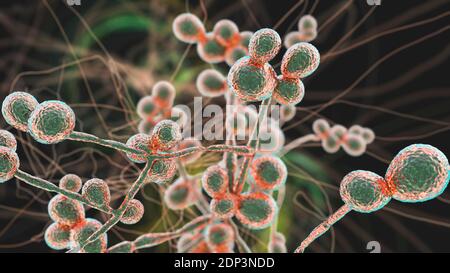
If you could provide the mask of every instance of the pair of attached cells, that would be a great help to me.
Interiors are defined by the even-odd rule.
[[[311,15],[305,15],[300,18],[298,25],[298,31],[294,31],[290,32],[285,36],[284,40],[284,44],[286,48],[288,48],[297,43],[302,42],[310,42],[314,40],[317,36],[317,22],[315,18]]]
[[[159,81],[153,86],[151,94],[143,97],[139,100],[136,107],[136,111],[141,120],[138,126],[138,132],[147,134],[150,133],[155,125],[159,122],[165,119],[171,119],[177,122],[181,127],[185,126],[188,121],[187,113],[181,108],[177,106],[173,106],[176,93],[175,87],[170,82],[164,81]]]
[[[173,32],[176,38],[183,42],[191,44],[197,44],[197,51],[200,58],[207,63],[219,63],[224,61],[231,66],[239,59],[248,53],[248,48],[249,40],[253,33],[248,31],[240,32],[236,24],[230,20],[226,19],[220,20],[215,24],[212,32],[207,32],[203,23],[198,17],[190,13],[184,13],[177,16],[173,22],[172,26]]]
[[[300,245],[295,252],[302,252],[316,239],[325,233],[329,228],[351,210],[362,213],[371,213],[381,209],[388,204],[391,199],[407,203],[424,202],[438,197],[446,188],[449,182],[449,177],[450,167],[447,157],[439,150],[431,145],[421,144],[414,144],[405,148],[398,153],[391,162],[384,177],[369,171],[358,170],[349,173],[342,180],[340,186],[340,195],[345,204],[337,211],[321,224],[314,229]]]
[[[316,135],[321,141],[322,146],[325,151],[329,153],[335,153],[342,147],[345,152],[351,156],[359,156],[365,153],[367,145],[373,142],[375,138],[375,134],[371,129],[362,127],[358,125],[353,125],[348,129],[341,125],[337,124],[331,127],[325,119],[317,119],[313,124],[313,130]]]

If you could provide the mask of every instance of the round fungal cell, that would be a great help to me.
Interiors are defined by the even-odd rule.
[[[138,132],[141,133],[146,134],[150,134],[152,131],[155,124],[155,123],[146,119],[142,120],[141,120],[138,125]]]
[[[364,128],[361,134],[361,136],[367,144],[368,144],[372,143],[375,139],[375,134],[372,130],[368,128]]]
[[[66,249],[70,247],[70,227],[57,223],[52,223],[46,230],[44,236],[45,241],[47,245],[51,248],[55,250],[59,250]]]
[[[151,135],[151,149],[153,150],[166,151],[172,148],[179,143],[182,138],[180,127],[176,122],[169,120],[163,120],[158,123],[154,128]]]
[[[174,106],[171,110],[171,115],[170,119],[178,124],[180,128],[185,128],[185,126],[187,126],[190,121],[188,114],[181,106],[177,105],[178,106]]]
[[[83,185],[82,190],[82,196],[86,198],[90,203],[103,207],[108,206],[111,200],[110,190],[108,185],[104,180],[96,178],[94,178],[89,180]]]
[[[146,152],[148,151],[148,148],[151,142],[151,137],[146,134],[140,133],[132,136],[127,140],[126,145],[129,147],[139,151]],[[145,154],[141,155],[130,153],[126,153],[127,157],[133,162],[138,163],[145,163],[147,160]]]
[[[239,32],[239,30],[236,24],[232,21],[227,19],[222,19],[224,20],[219,20],[214,26],[213,30],[213,34],[214,36],[221,45],[225,47],[229,47],[234,45],[239,42],[240,37]]]
[[[135,224],[141,220],[143,216],[144,212],[144,207],[142,203],[138,200],[137,199],[134,199],[130,200],[126,209],[120,220],[123,223],[129,225]]]
[[[345,137],[345,141],[342,142],[342,147],[347,154],[354,157],[361,156],[366,150],[366,143],[362,137],[358,135],[350,134],[349,134]]]
[[[312,45],[308,43],[302,42],[289,47],[283,57],[281,67],[281,71],[283,75],[288,78],[302,78],[306,77],[310,75],[318,68],[320,61],[320,54],[318,50]]]
[[[297,31],[292,31],[287,34],[284,39],[284,45],[286,48],[290,48],[292,46],[297,43],[304,42],[302,39],[301,33]]]
[[[176,91],[174,87],[170,82],[166,81],[159,81],[153,86],[152,91],[152,95],[153,101],[157,107],[162,108],[172,107],[176,93]]]
[[[287,176],[287,169],[284,163],[278,157],[270,156],[264,156],[253,160],[251,167],[251,173],[254,179],[256,184],[260,189],[265,190],[274,190],[278,188],[285,183]]]
[[[192,205],[195,199],[194,185],[195,181],[188,180],[188,181],[182,179],[178,179],[178,180],[171,184],[166,190],[164,194],[164,200],[166,204],[170,209],[175,210],[182,210]]]
[[[349,134],[362,135],[364,128],[359,125],[352,125],[348,130],[348,132]]]
[[[305,93],[304,86],[301,80],[296,78],[286,78],[279,75],[276,87],[273,93],[274,99],[279,103],[283,105],[295,105],[302,101]]]
[[[172,179],[176,173],[177,169],[176,167],[177,167],[175,160],[171,159],[156,159],[151,163],[151,167],[146,178],[146,183],[154,183],[161,184],[166,182]]]
[[[73,131],[75,126],[75,114],[69,106],[63,102],[54,100],[46,101],[38,105],[31,114],[28,123],[28,128],[31,135],[38,142],[45,144],[52,144],[60,142],[67,138]]]
[[[291,104],[287,104],[289,105],[281,105],[280,110],[280,117],[283,122],[287,122],[291,120],[295,117],[296,113],[296,109],[297,110],[295,106]]]
[[[62,195],[58,194],[52,198],[48,204],[48,212],[51,219],[55,222],[63,225],[72,226],[79,223],[85,219],[85,213],[83,205],[79,201],[68,198]]]
[[[387,184],[393,193],[393,198],[399,201],[406,202],[423,202],[437,197],[445,190],[449,182],[449,165],[447,157],[439,150],[431,145],[421,144],[414,144],[405,148],[398,153],[391,162],[386,173],[385,177]]]
[[[205,231],[205,238],[208,245],[211,249],[215,249],[217,247],[226,246],[229,248],[233,248],[234,244],[234,232],[233,228],[229,225],[224,223],[216,223],[208,226]]]
[[[199,39],[205,33],[205,29],[204,25],[200,19],[196,16],[190,13],[185,13],[178,15],[175,19],[172,24],[172,29],[174,34],[176,38],[183,42],[188,43],[196,43]]]
[[[330,135],[332,135],[338,140],[339,144],[340,144],[345,141],[346,136],[347,138],[348,133],[347,129],[343,126],[339,124],[335,124],[330,130]]]
[[[231,68],[228,74],[228,84],[231,90],[243,101],[260,101],[270,97],[277,83],[276,74],[272,67],[267,63],[260,65],[255,64],[248,56],[238,60]]]
[[[251,229],[261,229],[266,227],[270,225],[274,219],[277,212],[277,205],[273,198],[273,197],[261,192],[253,192],[255,193],[242,194],[238,203],[238,207],[235,215],[238,220],[244,225]]]
[[[74,227],[71,231],[70,237],[71,239],[71,248],[79,248],[83,244],[84,244],[89,237],[102,227],[102,224],[98,220],[90,218],[86,218],[81,224]],[[99,238],[92,242],[87,244],[84,248],[79,251],[82,253],[102,253],[106,252],[107,242],[107,236],[104,232]]]
[[[23,92],[13,92],[6,97],[3,101],[2,106],[2,114],[6,122],[13,127],[18,130],[26,132],[28,129],[28,120],[31,114],[34,110],[39,104],[37,100],[31,94]]]
[[[67,174],[60,179],[59,183],[59,187],[62,189],[73,192],[79,192],[82,186],[82,182],[81,178],[77,175],[73,174]]]
[[[154,101],[152,96],[143,96],[139,101],[137,105],[137,111],[136,109],[138,116],[142,119],[146,119],[151,118],[155,116],[159,113],[159,110],[157,106]]]
[[[237,46],[226,50],[225,55],[225,62],[230,66],[232,66],[235,62],[244,57],[248,54],[248,50],[245,48],[241,46]]]
[[[200,58],[204,61],[211,64],[223,62],[225,59],[225,54],[226,48],[219,43],[212,33],[207,33],[204,40],[198,43],[197,46],[197,52]]]
[[[203,175],[201,180],[202,186],[205,191],[209,196],[214,197],[222,195],[228,190],[229,182],[229,178],[226,170],[218,165],[214,165],[207,168]]]
[[[383,188],[384,178],[370,171],[359,170],[348,173],[342,180],[340,186],[340,195],[345,204],[353,210],[363,213],[368,213],[376,211],[384,207],[389,202],[391,198],[385,195]]]
[[[326,138],[330,129],[330,125],[329,124],[325,119],[318,119],[314,121],[312,127],[313,131],[319,138],[324,139]]]
[[[316,30],[317,28],[317,22],[315,18],[313,16],[309,15],[303,15],[299,21],[298,26],[299,31],[304,32],[302,31],[307,31]]]
[[[6,147],[12,150],[12,151],[16,151],[17,146],[17,142],[13,134],[12,135],[9,131],[3,130],[0,129],[0,146]]]
[[[267,28],[263,28],[254,33],[250,39],[249,46],[249,54],[252,60],[258,63],[262,64],[267,62],[274,58],[279,51],[281,46],[281,39],[279,35],[276,31]]]
[[[3,146],[0,146],[0,183],[2,183],[7,181],[13,178],[19,167],[20,163],[19,159],[15,151]]]
[[[323,149],[328,153],[335,153],[339,150],[340,146],[340,140],[334,135],[328,135],[326,138],[322,139],[322,140],[321,144]]]
[[[250,43],[250,40],[254,33],[250,31],[244,31],[240,33],[240,45],[247,49],[247,51]]]
[[[223,219],[232,217],[235,214],[237,206],[236,204],[236,200],[234,196],[230,194],[226,194],[219,196],[218,197],[211,200],[210,207],[211,211],[215,217]]]
[[[196,80],[196,87],[200,94],[206,97],[218,97],[224,95],[228,89],[226,80],[225,76],[218,71],[214,69],[206,69],[201,72],[198,76]]]
[[[200,141],[194,138],[189,137],[185,139],[184,139],[178,144],[177,149],[178,150],[183,150],[189,148],[203,147]],[[202,153],[201,151],[198,151],[182,157],[178,159],[183,163],[187,164],[192,163],[196,161],[201,157]]]

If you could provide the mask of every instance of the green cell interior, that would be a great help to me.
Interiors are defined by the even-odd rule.
[[[262,162],[259,167],[259,173],[263,179],[267,182],[271,183],[276,182],[280,175],[277,168],[270,162]]]
[[[307,67],[311,65],[312,59],[311,61],[311,57],[306,50],[299,50],[299,51],[292,55],[288,62],[287,66],[287,70],[290,72],[302,71],[306,69]]]
[[[253,222],[261,222],[265,220],[270,214],[272,209],[271,208],[269,204],[265,201],[261,199],[247,199],[243,201],[242,202],[240,208],[240,212],[250,220]]]
[[[237,84],[241,90],[245,91],[249,94],[257,94],[265,84],[265,80],[264,75],[260,69],[250,66],[244,66],[238,71],[237,80]]]

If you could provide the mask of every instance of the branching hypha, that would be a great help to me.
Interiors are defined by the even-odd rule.
[[[282,59],[279,77],[269,62],[278,54],[282,44],[280,36],[274,30],[265,28],[254,32],[240,32],[235,24],[227,19],[217,22],[212,33],[206,33],[203,23],[194,15],[186,13],[178,16],[173,23],[174,35],[185,43],[197,43],[199,57],[207,63],[226,62],[231,67],[226,77],[212,68],[199,73],[196,84],[199,93],[205,97],[225,97],[227,104],[236,106],[226,117],[226,143],[205,146],[196,138],[182,138],[181,129],[187,124],[188,114],[173,104],[176,92],[171,82],[159,82],[154,85],[151,95],[143,97],[137,105],[137,113],[141,120],[138,133],[130,137],[126,143],[101,138],[87,133],[75,131],[75,112],[62,101],[51,100],[40,102],[27,92],[12,92],[2,103],[2,113],[5,121],[17,130],[27,133],[42,144],[56,144],[62,141],[74,141],[92,143],[123,152],[132,162],[145,164],[138,177],[127,190],[120,205],[116,208],[110,207],[111,195],[108,185],[103,179],[93,178],[83,183],[76,174],[68,174],[60,179],[59,186],[21,170],[19,157],[16,153],[17,141],[12,133],[0,129],[0,182],[6,182],[14,177],[30,185],[56,194],[48,204],[48,215],[53,222],[45,231],[45,240],[49,247],[59,250],[67,249],[71,252],[129,252],[158,245],[176,239],[178,252],[234,252],[236,245],[239,252],[252,252],[240,234],[238,224],[250,229],[272,228],[268,248],[269,252],[287,252],[285,236],[277,230],[277,212],[283,203],[285,186],[288,173],[285,163],[280,158],[289,151],[308,142],[320,142],[326,152],[335,154],[341,147],[349,156],[361,156],[376,136],[371,129],[354,124],[348,129],[341,125],[330,126],[326,119],[315,120],[311,133],[284,145],[284,137],[277,121],[267,114],[274,103],[281,104],[280,120],[285,122],[293,118],[296,110],[294,106],[303,100],[306,91],[302,79],[313,74],[320,64],[320,52],[310,43],[316,36],[317,21],[309,15],[299,21],[299,32],[285,38],[287,50]],[[295,252],[303,252],[310,243],[324,233],[350,210],[367,213],[382,209],[392,198],[402,202],[422,202],[436,197],[444,191],[449,181],[449,163],[444,154],[432,146],[416,144],[404,149],[393,159],[384,178],[370,171],[354,171],[345,176],[341,182],[340,193],[345,205],[319,226],[301,243]],[[107,232],[118,223],[135,224],[143,217],[144,205],[134,197],[143,186],[150,183],[169,184],[164,193],[164,201],[171,210],[182,210],[195,205],[203,214],[175,231],[143,234],[133,241],[124,241],[108,248]],[[191,176],[184,170],[184,164],[197,160],[202,153],[221,153],[222,161],[218,164],[209,166],[201,175]],[[85,205],[107,214],[110,218],[104,223],[85,216]],[[243,125],[245,133],[250,135],[246,145],[237,145],[241,127],[235,124]],[[246,102],[260,102],[259,113]],[[263,135],[269,136],[270,145],[265,145]],[[178,171],[178,178],[172,182]]]

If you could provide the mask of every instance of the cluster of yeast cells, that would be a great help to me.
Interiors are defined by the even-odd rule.
[[[300,18],[298,25],[298,31],[294,31],[290,32],[285,36],[284,43],[285,47],[288,48],[297,43],[304,42],[310,42],[314,40],[317,36],[317,22],[315,18],[311,15],[305,15]]]

